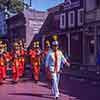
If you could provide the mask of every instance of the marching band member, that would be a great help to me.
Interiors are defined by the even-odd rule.
[[[13,70],[13,80],[14,82],[18,82],[20,77],[19,69],[20,65],[19,59],[15,53],[15,55],[13,63],[12,72]]]
[[[48,54],[46,60],[46,65],[45,65],[47,70],[49,70],[51,75],[52,82],[51,86],[52,84],[51,89],[52,95],[53,95],[55,100],[57,100],[59,96],[60,95],[58,85],[59,85],[59,81],[61,66],[62,61],[63,63],[68,65],[69,67],[70,65],[68,61],[67,61],[61,51],[61,49],[60,51],[58,47],[60,46],[58,46],[59,44],[56,38],[52,43],[52,49]]]

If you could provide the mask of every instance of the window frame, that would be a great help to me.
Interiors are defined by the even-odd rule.
[[[80,17],[80,15],[81,17],[80,12],[83,11],[83,15],[84,13],[84,9],[82,8],[80,9],[78,9],[78,26],[82,26],[84,23],[84,15],[83,16],[83,22],[81,22]]]
[[[75,27],[75,11],[74,10],[69,12],[68,13],[68,26],[69,28],[74,27]],[[73,23],[71,23],[71,16],[73,13]]]
[[[60,29],[65,29],[66,27],[66,13],[62,13],[61,15],[60,13]],[[64,20],[64,24],[62,21]],[[64,19],[61,19],[63,18],[64,16]]]

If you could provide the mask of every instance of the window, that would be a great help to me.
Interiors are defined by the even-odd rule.
[[[69,28],[72,27],[76,26],[75,25],[75,12],[74,11],[70,11],[68,14],[68,24]]]
[[[83,25],[84,21],[84,9],[79,9],[78,12],[78,26],[79,26]]]
[[[60,15],[60,27],[61,29],[65,29],[66,27],[66,14],[64,13]]]
[[[74,21],[73,18],[73,13],[71,13],[70,18],[71,16],[70,21],[70,22],[72,25]]]

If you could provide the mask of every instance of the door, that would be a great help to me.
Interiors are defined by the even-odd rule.
[[[71,61],[77,63],[82,63],[82,57],[83,59],[82,54],[82,33],[78,32],[80,33],[75,32],[77,33],[72,33],[70,37],[70,49]]]
[[[84,47],[85,51],[85,58],[86,64],[95,64],[95,60],[96,62],[95,57],[95,40],[93,35],[90,36],[86,35],[85,38],[85,49]]]

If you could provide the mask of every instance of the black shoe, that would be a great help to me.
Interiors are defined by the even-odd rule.
[[[17,84],[19,82],[17,81],[12,81],[12,84]]]
[[[3,78],[3,80],[6,80],[6,78]]]
[[[0,85],[4,84],[2,83],[4,82],[0,82]]]
[[[58,100],[58,97],[57,97],[53,100]]]

